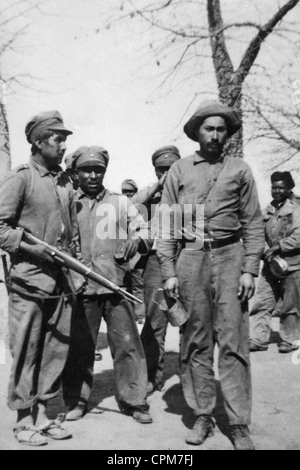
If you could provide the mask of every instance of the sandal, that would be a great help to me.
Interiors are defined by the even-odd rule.
[[[47,422],[43,425],[39,427],[40,431],[41,432],[43,436],[45,436],[54,440],[66,440],[72,438],[72,435],[67,429],[63,428],[58,420],[53,420],[55,421],[49,421]]]
[[[47,445],[48,443],[47,439],[42,435],[41,430],[36,427],[27,425],[29,426],[19,426],[14,428],[13,432],[16,439],[19,443],[25,445],[33,447],[39,447]]]

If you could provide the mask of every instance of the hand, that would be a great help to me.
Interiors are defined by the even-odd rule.
[[[137,240],[133,239],[127,239],[125,244],[124,247],[124,253],[123,258],[124,256],[124,261],[127,262],[132,258],[135,256],[138,251],[139,245],[140,240],[138,238]]]
[[[48,249],[44,246],[39,244],[34,245],[30,245],[25,242],[21,242],[20,247],[21,251],[23,251],[27,253],[33,257],[40,260],[40,261],[45,262],[51,264],[55,264],[55,262],[54,257],[50,254]]]
[[[168,172],[165,172],[161,179],[159,181],[159,185],[158,189],[161,190],[164,188],[164,185],[166,181],[168,174]]]
[[[280,253],[280,246],[278,245],[276,245],[266,251],[264,255],[264,260],[270,264],[274,257]]]
[[[255,284],[253,275],[249,273],[244,273],[241,277],[240,279],[238,297],[241,301],[241,302],[245,302],[250,300],[254,295],[255,289]]]
[[[172,277],[174,278],[171,278],[165,282],[164,287],[165,292],[170,299],[173,299],[178,297],[179,293],[179,285],[178,278],[176,277]]]

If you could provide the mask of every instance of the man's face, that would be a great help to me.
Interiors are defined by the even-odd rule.
[[[227,127],[225,120],[219,116],[214,116],[206,119],[202,124],[199,129],[198,134],[198,140],[200,144],[201,149],[204,155],[210,157],[214,158],[220,156],[223,150],[223,148],[228,138]]]
[[[159,166],[161,167],[156,167],[155,170],[156,175],[159,181],[163,176],[163,175],[169,171],[170,167],[171,166]]]
[[[272,182],[272,186],[271,191],[273,200],[278,204],[285,202],[290,196],[291,194],[291,190],[287,188],[286,182],[282,181],[278,181],[273,183]]]
[[[130,199],[136,194],[136,191],[134,190],[130,190],[124,189],[126,190],[122,190],[122,194],[126,196]]]
[[[66,143],[67,135],[63,133],[57,132],[47,139],[42,141],[37,140],[36,145],[39,150],[39,152],[42,156],[49,168],[54,167],[61,164],[63,160],[64,155],[66,151]]]
[[[106,171],[105,167],[99,166],[85,166],[87,167],[82,167],[77,170],[80,186],[83,191],[88,195],[92,196],[96,196],[102,191],[103,187],[103,182]]]

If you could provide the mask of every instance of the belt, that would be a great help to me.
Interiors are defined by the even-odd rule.
[[[206,239],[206,237],[203,241],[203,245],[199,250],[207,251],[211,251],[211,250],[224,247],[236,243],[240,241],[240,235],[239,233],[235,235],[224,239]],[[192,246],[193,242],[196,242],[196,238],[195,240],[187,241],[189,240],[183,240],[182,245],[184,250],[189,244],[189,249],[193,250]]]

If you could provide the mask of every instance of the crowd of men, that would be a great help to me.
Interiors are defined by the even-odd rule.
[[[72,134],[57,111],[42,113],[32,118],[24,130],[32,151],[30,161],[18,167],[7,176],[0,189],[0,248],[10,254],[11,264],[8,286],[10,348],[13,360],[9,383],[8,406],[18,414],[13,434],[19,443],[29,446],[45,446],[51,439],[62,440],[73,437],[59,419],[48,420],[47,403],[62,391],[67,410],[66,421],[82,420],[87,412],[93,385],[93,372],[98,334],[102,318],[106,320],[108,341],[114,365],[115,395],[120,411],[142,424],[153,423],[147,397],[164,386],[165,341],[169,318],[155,300],[155,293],[163,288],[166,301],[181,302],[188,318],[180,329],[180,374],[184,396],[195,417],[195,424],[185,439],[188,445],[200,445],[214,433],[214,411],[216,404],[216,383],[214,375],[214,351],[216,343],[219,349],[218,362],[221,388],[235,450],[254,450],[249,431],[252,403],[250,351],[267,351],[271,332],[271,319],[274,314],[280,316],[279,353],[290,353],[300,338],[300,205],[293,191],[295,184],[289,172],[277,172],[272,175],[272,203],[262,214],[253,175],[247,164],[227,151],[226,143],[243,126],[238,112],[216,101],[203,102],[184,127],[186,135],[201,146],[191,157],[182,158],[177,147],[169,145],[158,149],[151,158],[158,182],[140,191],[133,180],[124,180],[121,195],[106,190],[104,181],[110,157],[108,151],[101,146],[83,147],[65,158],[66,170],[62,169],[67,137]],[[31,243],[28,234],[71,255],[93,271],[132,293],[139,302],[134,306],[125,298],[108,287],[82,277],[58,265],[52,252],[43,243]],[[255,294],[254,307],[249,313],[249,301]],[[256,295],[254,279],[259,277]],[[140,336],[138,323],[143,324]]]

